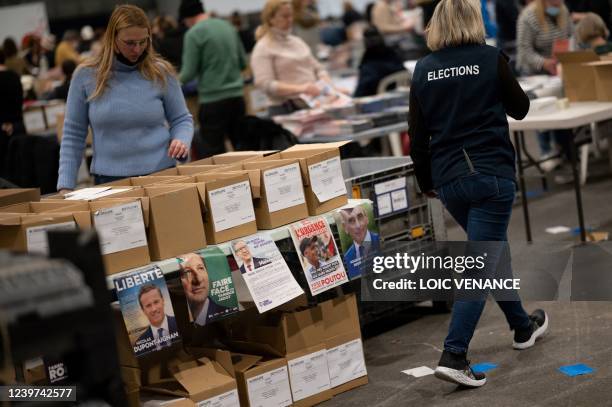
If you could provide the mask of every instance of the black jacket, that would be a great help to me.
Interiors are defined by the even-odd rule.
[[[515,179],[515,152],[510,140],[506,114],[516,119],[522,119],[529,111],[529,100],[510,71],[505,55],[496,48],[485,45],[474,44],[446,48],[436,51],[419,61],[414,71],[410,97],[409,131],[417,180],[422,191],[426,192],[452,181],[458,177],[475,172]]]

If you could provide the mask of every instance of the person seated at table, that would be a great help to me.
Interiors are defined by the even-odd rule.
[[[320,96],[322,89],[317,82],[331,82],[329,75],[313,55],[307,44],[300,38],[292,34],[294,10],[291,0],[268,0],[262,11],[261,18],[262,24],[256,29],[256,37],[257,41],[252,53],[251,62],[254,78],[255,86],[265,91],[270,100],[269,112],[271,116],[291,113],[301,107],[295,103],[298,97],[303,94],[313,97]]]
[[[66,60],[62,63],[61,67],[64,78],[63,82],[58,86],[56,87],[46,95],[45,95],[44,99],[49,100],[60,99],[66,101],[68,96],[68,93],[72,76],[77,66],[74,60]]]
[[[520,12],[517,27],[517,68],[522,75],[533,75],[540,74],[557,75],[557,61],[553,54],[553,48],[555,44],[559,45],[569,41],[572,31],[572,25],[569,11],[562,0],[535,0]],[[550,171],[561,164],[561,160],[553,157],[557,155],[551,144],[553,137],[558,148],[567,153],[567,145],[571,139],[571,131],[551,131],[538,133],[538,139],[540,150],[540,160],[546,160],[539,165],[545,171]]]
[[[593,49],[593,51],[599,55],[606,54],[612,52],[612,43],[607,40],[609,36],[609,31],[603,19],[595,13],[590,12],[585,14],[576,27],[575,35],[578,46],[583,49]]]
[[[413,30],[413,24],[403,19],[400,10],[395,9],[395,5],[393,0],[378,0],[373,7],[371,13],[372,24],[383,34],[398,34],[410,32]]]
[[[396,51],[385,44],[384,39],[376,27],[368,27],[364,33],[364,42],[365,52],[361,60],[359,67],[359,72],[357,88],[354,93],[354,97],[359,97],[376,95],[380,81],[387,76],[401,71],[405,70],[404,66],[399,56]]]

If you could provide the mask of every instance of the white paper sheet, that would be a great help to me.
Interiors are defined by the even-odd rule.
[[[122,192],[128,191],[132,188],[122,188],[100,187],[93,187],[91,188],[86,188],[82,189],[66,194],[64,198],[67,200],[90,200],[97,199],[103,197],[108,196]]]
[[[208,192],[215,231],[218,232],[255,221],[255,215],[253,205],[250,185],[249,181],[245,181],[239,183],[220,188]]]
[[[44,131],[46,128],[44,114],[42,109],[35,109],[30,111],[24,112],[23,117],[24,124],[27,132],[33,132]]]
[[[392,206],[394,212],[408,208],[408,201],[406,189],[402,189],[395,191],[391,192],[391,196]]]
[[[284,407],[292,404],[292,399],[287,367],[284,366],[279,368],[251,378],[247,380],[249,404],[252,407]]]
[[[322,350],[317,352],[312,353],[305,356],[288,361],[289,372],[292,392],[294,402],[301,400],[324,391],[330,389],[330,383],[329,372],[327,362],[326,350]]]
[[[267,234],[260,233],[244,238],[235,240],[231,245],[232,252],[241,272],[251,297],[260,313],[265,312],[289,301],[304,293],[295,279],[275,243]],[[241,256],[247,257],[250,253],[251,260],[247,266]],[[246,247],[237,254],[233,248],[241,246]]]
[[[28,253],[33,253],[47,255],[49,254],[47,231],[70,230],[75,230],[77,227],[74,221],[31,227],[26,229],[26,241]]]
[[[385,194],[379,195],[376,197],[377,201],[378,215],[381,216],[391,213],[393,211],[392,207],[391,196],[390,192]]]
[[[402,373],[407,374],[405,375],[410,375],[416,378],[422,377],[433,374],[434,370],[426,366],[423,366],[419,367],[402,371]]]
[[[94,224],[99,236],[101,251],[104,255],[131,249],[138,247],[147,246],[146,234],[143,219],[141,205],[140,201],[136,201],[125,204],[99,210],[94,213]]]
[[[297,162],[289,165],[264,171],[264,183],[266,191],[268,207],[270,213],[295,206],[305,203],[305,200],[299,165]]]
[[[336,155],[336,157],[308,166],[311,187],[320,202],[324,202],[339,196],[343,196],[347,195],[346,187],[344,180],[340,163],[340,157]]]
[[[327,355],[331,387],[336,387],[350,381],[361,377],[367,375],[361,339],[356,339],[336,347],[327,350]]]
[[[406,188],[406,177],[401,177],[403,178],[398,178],[393,180],[375,184],[374,189],[375,187],[375,195],[379,195],[399,189]]]

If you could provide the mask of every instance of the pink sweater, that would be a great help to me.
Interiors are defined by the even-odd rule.
[[[320,79],[322,75],[327,75],[322,66],[313,55],[307,44],[297,36],[291,35],[282,35],[274,32],[270,32],[257,41],[251,56],[251,66],[254,75],[255,85],[265,91],[269,98],[271,106],[278,105],[297,95],[281,96],[277,95],[277,86],[278,82],[293,84],[313,83]]]

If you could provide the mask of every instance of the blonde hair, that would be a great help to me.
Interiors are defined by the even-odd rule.
[[[545,0],[534,0],[528,7],[535,9],[535,13],[539,24],[545,32],[550,29],[549,24],[546,17],[546,9]],[[560,6],[561,12],[554,18],[556,24],[560,29],[564,30],[569,22],[567,17],[569,13],[563,1]]]
[[[292,0],[268,0],[265,5],[261,13],[261,19],[262,23],[257,29],[255,33],[256,40],[263,38],[270,30],[271,26],[270,21],[283,6],[287,5],[293,8]]]
[[[426,30],[427,40],[427,46],[433,51],[452,46],[467,44],[480,44],[485,42],[485,31],[484,24],[481,12],[481,4],[476,0],[442,0],[436,7]]]
[[[99,97],[104,93],[112,74],[112,69],[116,48],[115,41],[120,30],[131,27],[135,27],[146,28],[149,36],[145,51],[146,55],[143,60],[138,63],[138,69],[145,79],[161,83],[165,88],[168,75],[175,75],[175,71],[171,64],[156,53],[152,46],[151,35],[151,27],[147,18],[143,10],[138,7],[130,5],[120,5],[116,6],[110,18],[106,31],[102,40],[102,49],[99,55],[85,61],[82,66],[96,69],[96,84],[95,89],[89,100]]]
[[[586,44],[590,44],[594,40],[598,38],[602,38],[606,39],[609,35],[609,31],[605,23],[601,17],[595,13],[589,12],[582,18],[576,27],[575,35],[579,43]]]

